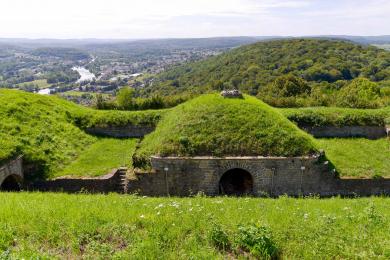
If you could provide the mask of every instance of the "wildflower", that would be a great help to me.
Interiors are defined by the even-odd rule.
[[[140,215],[140,218],[145,218],[145,216],[144,215]]]

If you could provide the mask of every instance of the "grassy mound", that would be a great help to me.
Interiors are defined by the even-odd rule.
[[[221,156],[298,156],[312,154],[315,150],[312,139],[285,118],[277,111],[256,98],[246,96],[242,99],[226,99],[216,94],[201,96],[176,107],[169,111],[157,125],[156,131],[145,137],[134,157],[134,166],[139,167],[147,166],[150,155],[171,156],[194,156],[198,155]]]
[[[98,125],[155,124],[159,118],[160,112],[153,111],[133,112],[103,111],[98,111],[86,108],[53,96],[45,96],[12,90],[0,90],[0,163],[18,154],[23,154],[26,162],[31,163],[35,166],[34,172],[49,176],[54,172],[56,172],[76,158],[87,148],[98,141],[96,137],[86,134],[82,129],[87,127]]]

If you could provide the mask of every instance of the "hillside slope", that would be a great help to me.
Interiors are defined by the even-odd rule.
[[[164,95],[186,92],[202,93],[225,88],[237,88],[249,94],[257,94],[260,88],[272,82],[279,76],[290,74],[301,77],[310,83],[326,82],[331,83],[341,80],[349,80],[359,77],[365,77],[373,81],[381,81],[390,80],[390,52],[371,46],[364,46],[344,41],[312,39],[289,39],[261,42],[241,47],[224,54],[202,61],[186,64],[169,70],[157,76],[154,82],[141,91],[145,96],[155,92]]]
[[[97,125],[124,125],[131,123],[136,125],[149,124],[154,124],[162,112],[152,111],[133,112],[107,111],[98,111],[86,108],[53,96],[45,96],[12,90],[0,90],[0,162],[4,161],[18,154],[23,154],[25,162],[34,166],[34,173],[41,175],[40,177],[45,177],[50,176],[53,172],[62,168],[76,158],[87,148],[98,141],[98,138],[87,134],[83,129],[90,126]]]

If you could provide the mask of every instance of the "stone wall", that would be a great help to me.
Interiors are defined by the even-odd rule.
[[[319,157],[273,158],[255,157],[233,158],[218,158],[198,157],[192,158],[166,158],[152,157],[152,171],[148,173],[135,172],[135,180],[129,181],[128,188],[129,193],[137,193],[141,195],[156,196],[172,195],[177,196],[187,196],[201,192],[211,196],[220,195],[220,180],[224,173],[232,169],[242,169],[250,173],[253,179],[253,196],[278,196],[286,194],[290,196],[313,195],[329,196],[338,195],[350,196],[355,195],[366,196],[371,195],[390,194],[390,179],[375,180],[371,179],[339,179],[335,173],[331,170],[326,162],[322,162]]]
[[[105,136],[113,137],[118,138],[139,138],[144,136],[154,131],[155,127],[150,126],[146,126],[128,125],[126,126],[116,126],[98,127],[94,127],[88,128],[87,127],[86,132],[94,135]]]
[[[103,193],[114,192],[124,192],[123,179],[126,175],[127,168],[122,168],[115,170],[111,173],[101,177],[95,178],[59,178],[52,180],[44,181],[40,181],[36,182],[29,187],[27,187],[31,190],[48,191],[54,191],[71,192],[69,193],[78,192]]]
[[[387,128],[383,126],[344,126],[340,127],[334,126],[304,126],[306,127],[301,127],[302,129],[315,137],[319,138],[340,137],[338,138],[358,137],[362,137],[372,139],[377,139],[382,138],[387,136]]]
[[[10,176],[13,176],[17,182],[22,183],[24,175],[23,174],[23,163],[22,156],[20,156],[16,158],[12,160],[11,160],[0,167],[0,187],[6,178]]]
[[[318,138],[322,138],[337,137],[341,138],[356,137],[362,137],[372,139],[377,139],[385,137],[390,134],[390,126],[344,126],[340,127],[336,126],[302,126],[301,129]],[[87,128],[86,131],[87,132],[94,135],[106,136],[118,138],[140,138],[154,131],[156,127],[149,126],[125,125],[127,126],[118,126],[96,127]]]

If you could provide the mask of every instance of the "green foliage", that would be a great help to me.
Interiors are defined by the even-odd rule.
[[[267,103],[278,107],[282,107],[289,106],[287,107],[303,106],[299,102],[299,98],[306,98],[311,92],[311,88],[306,81],[302,79],[291,74],[287,75],[278,77],[275,81],[260,89],[258,97]]]
[[[318,85],[325,89],[330,85],[334,88],[337,86],[336,82],[340,80],[350,81],[355,78],[364,77],[372,81],[379,82],[390,79],[389,65],[390,61],[390,52],[371,46],[365,46],[343,41],[312,39],[288,39],[261,42],[234,49],[224,54],[201,61],[178,66],[160,74],[153,83],[142,90],[144,94],[157,93],[164,95],[183,93],[202,93],[229,88],[237,88],[249,94],[256,95],[264,87],[273,82],[279,77],[288,74],[303,78],[311,87]]]
[[[286,119],[274,109],[253,97],[246,96],[242,99],[226,99],[216,94],[201,96],[169,110],[158,124],[156,130],[144,138],[134,157],[134,166],[143,167],[148,164],[151,155],[168,156],[246,156],[296,156],[312,154],[316,152],[312,138]]]
[[[280,112],[286,117],[300,126],[371,126],[384,126],[386,117],[390,117],[390,108],[378,109],[356,109],[346,108],[324,107],[317,107],[315,108],[289,108],[279,109]]]
[[[342,88],[338,94],[338,105],[342,107],[359,108],[376,108],[380,106],[380,99],[381,91],[377,83],[375,83],[363,78],[358,78],[353,80],[350,84]]]
[[[211,228],[208,235],[209,236],[209,240],[211,241],[213,245],[222,250],[228,250],[230,247],[229,235],[227,233],[220,224],[212,223],[211,226]]]
[[[0,193],[0,255],[14,259],[164,259],[246,259],[254,256],[243,250],[235,250],[234,242],[238,231],[237,226],[241,224],[253,241],[272,239],[270,245],[276,245],[282,259],[354,259],[358,256],[365,259],[388,259],[390,255],[389,245],[390,237],[390,211],[388,198],[320,199],[313,198],[301,199],[282,197],[278,199],[244,198],[228,198],[224,197],[208,198],[203,197],[187,198],[146,198],[128,195],[111,194],[105,195],[79,195],[44,193]],[[218,223],[233,243],[233,250],[222,250],[209,240],[210,231],[214,228],[213,223]],[[254,221],[258,222],[258,227],[266,226],[271,235],[251,225]]]
[[[125,87],[121,89],[120,89],[117,95],[117,100],[118,106],[125,110],[127,109],[131,109],[134,105],[133,99],[134,95],[134,89],[133,89],[129,87]]]
[[[269,259],[273,259],[277,257],[278,253],[278,249],[276,244],[269,229],[266,227],[254,224],[250,225],[240,225],[238,228],[238,232],[237,236],[236,241],[239,247],[244,248],[242,249],[247,250],[255,256],[261,258]]]
[[[131,167],[131,158],[135,150],[137,139],[123,139],[101,138],[100,139],[83,151],[83,152],[77,159],[73,161],[62,170],[53,174],[52,177],[65,176],[85,176],[92,177],[99,176],[110,173],[114,169],[118,168],[120,166],[127,167]]]
[[[350,177],[367,177],[371,178],[386,177],[390,177],[390,141],[386,138],[375,140],[371,140],[360,138],[336,138],[332,139],[317,139],[318,147],[325,150],[325,153],[327,157],[335,166],[339,174],[343,177],[349,176]]]
[[[121,90],[116,97],[116,99],[111,99],[105,100],[102,95],[97,95],[95,105],[96,109],[109,110],[122,110],[133,111],[153,109],[161,109],[170,108],[182,103],[194,97],[193,95],[178,95],[166,96],[154,95],[150,97],[146,98],[137,97],[133,97],[133,91],[125,90]],[[127,95],[127,98],[123,97]]]

